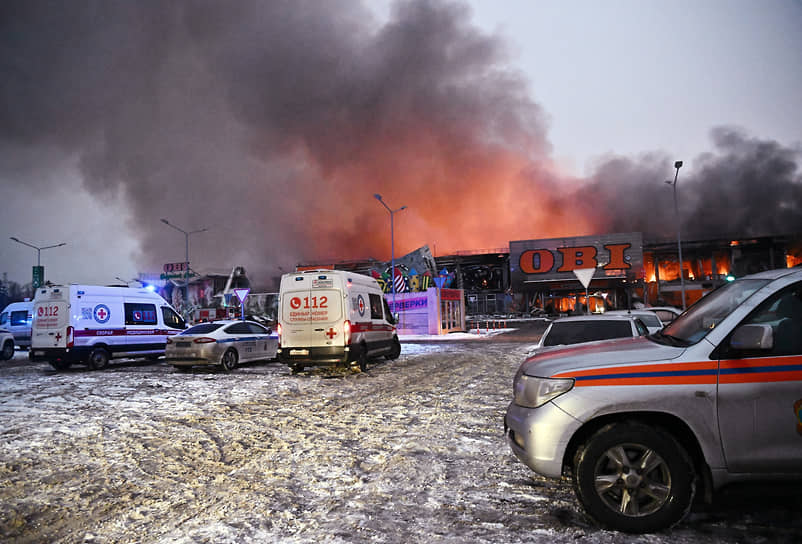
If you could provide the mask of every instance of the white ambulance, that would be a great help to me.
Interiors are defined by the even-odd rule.
[[[66,286],[48,286],[37,289],[34,300],[31,349],[29,357],[33,361],[46,361],[59,370],[67,369],[72,363],[83,363],[94,369],[101,369],[107,366],[110,359],[124,357],[143,357],[155,359],[164,354],[167,337],[178,333],[186,327],[184,320],[161,296],[146,288],[112,287],[73,284]]]
[[[278,318],[279,347],[278,356],[280,361],[288,365],[295,374],[307,366],[350,365],[366,371],[368,359],[383,356],[389,360],[397,359],[401,351],[394,318],[377,281],[369,276],[344,271],[328,270],[312,270],[282,275],[280,286]]]

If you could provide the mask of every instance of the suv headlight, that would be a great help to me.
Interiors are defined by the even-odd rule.
[[[545,378],[529,376],[522,373],[515,381],[514,386],[514,402],[521,407],[536,408],[564,393],[572,389],[575,381],[571,378],[565,379]]]

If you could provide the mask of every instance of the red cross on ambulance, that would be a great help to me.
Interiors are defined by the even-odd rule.
[[[330,338],[328,339],[333,339],[337,334],[337,332],[332,328],[331,328],[324,334]]]

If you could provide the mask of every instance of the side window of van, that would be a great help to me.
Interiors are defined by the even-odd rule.
[[[166,307],[162,307],[162,312],[164,324],[169,328],[182,329],[186,329],[186,324],[183,319],[174,311],[170,308]]]
[[[27,310],[22,310],[20,311],[15,311],[11,312],[10,317],[10,324],[13,326],[23,326],[29,324],[28,315],[29,315]]]
[[[124,303],[125,315],[125,321],[126,325],[153,325],[157,324],[156,306],[152,304],[136,303]]]
[[[0,326],[6,325],[8,321],[8,312],[4,312],[0,313]]]
[[[387,301],[386,298],[382,297],[383,299],[384,310],[387,322],[392,323],[390,324],[395,324],[395,317],[394,317]]]
[[[371,313],[371,319],[383,319],[382,301],[382,297],[377,294],[369,294],[370,305]]]

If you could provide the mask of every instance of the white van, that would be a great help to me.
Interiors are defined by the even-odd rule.
[[[105,368],[111,358],[128,357],[144,357],[155,359],[164,354],[167,337],[178,333],[186,327],[184,320],[161,296],[145,288],[111,287],[73,284],[66,286],[50,286],[37,289],[34,301],[30,361],[48,361],[55,369],[66,369],[73,363],[84,363],[95,369]]]
[[[401,350],[394,319],[377,281],[371,277],[345,271],[327,270],[312,270],[282,275],[280,286],[278,318],[279,347],[277,352],[280,361],[288,365],[295,374],[308,366],[331,365],[354,365],[365,371],[370,358],[383,356],[389,360],[396,359],[400,354]]]
[[[14,337],[15,344],[20,347],[27,348],[31,346],[31,336],[32,314],[33,302],[31,301],[9,303],[0,314],[0,329],[4,329],[10,332]]]

